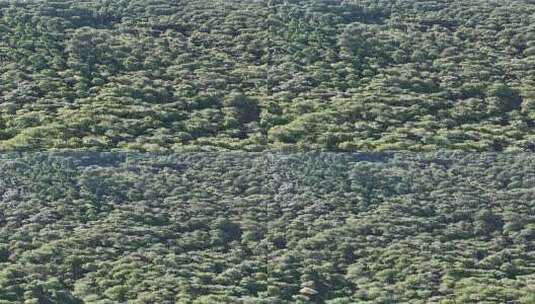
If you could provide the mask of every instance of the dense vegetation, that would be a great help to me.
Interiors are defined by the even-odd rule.
[[[535,2],[531,0],[33,0],[0,0],[0,289],[0,304],[163,303],[264,303],[268,304],[437,303],[535,303],[535,156],[521,151],[535,152]]]
[[[478,151],[535,151],[535,3],[530,0],[421,1],[411,0],[378,1],[374,0],[130,0],[38,1],[0,1],[0,150],[39,150],[53,148],[153,151],[222,150],[325,150],[334,151],[427,150],[448,149]]]
[[[531,154],[274,154],[235,153],[162,155],[140,154],[5,154],[0,157],[0,303],[329,303],[535,303],[535,157]]]

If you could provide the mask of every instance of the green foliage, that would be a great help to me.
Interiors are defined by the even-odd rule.
[[[0,150],[84,149],[162,152],[239,150],[244,151],[281,150],[374,151],[393,150],[430,151],[442,149],[480,151],[534,151],[535,91],[533,18],[535,6],[531,1],[416,1],[410,0],[380,1],[305,0],[285,1],[207,1],[203,0],[59,1],[4,1],[0,6]]]
[[[534,208],[535,158],[530,154],[410,153],[339,154],[182,153],[176,154],[101,153],[4,154],[0,155],[0,303],[335,303],[531,303],[533,299],[535,222],[531,215]]]
[[[0,155],[0,303],[72,304],[87,303],[331,303],[535,303],[534,157],[520,151],[535,151],[535,3],[530,0],[476,1],[352,0],[135,0],[33,1],[0,1],[0,151],[17,151]],[[375,153],[337,154],[324,153],[286,154],[301,151],[369,151]],[[231,150],[253,152],[274,151],[283,153],[220,153]],[[27,154],[17,152],[51,150],[64,152]],[[89,151],[122,151],[126,153],[93,153]],[[419,151],[414,154],[380,151]]]

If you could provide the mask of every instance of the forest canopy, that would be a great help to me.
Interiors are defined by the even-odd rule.
[[[163,152],[239,150],[244,151],[317,151],[432,151],[444,149],[470,151],[535,151],[535,4],[529,0],[424,1],[406,0],[382,1],[358,0],[234,0],[216,1],[194,0],[103,0],[65,1],[48,0],[44,1],[0,1],[0,150],[82,149]]]
[[[0,158],[0,303],[283,303],[442,303],[535,303],[535,157],[531,154],[410,153],[332,154],[187,153],[167,155],[128,153],[43,153],[39,154],[2,154]]]
[[[535,304],[535,128],[535,2],[531,0],[133,0],[0,0],[0,304],[105,304],[122,303],[145,304],[269,304],[437,303]]]

